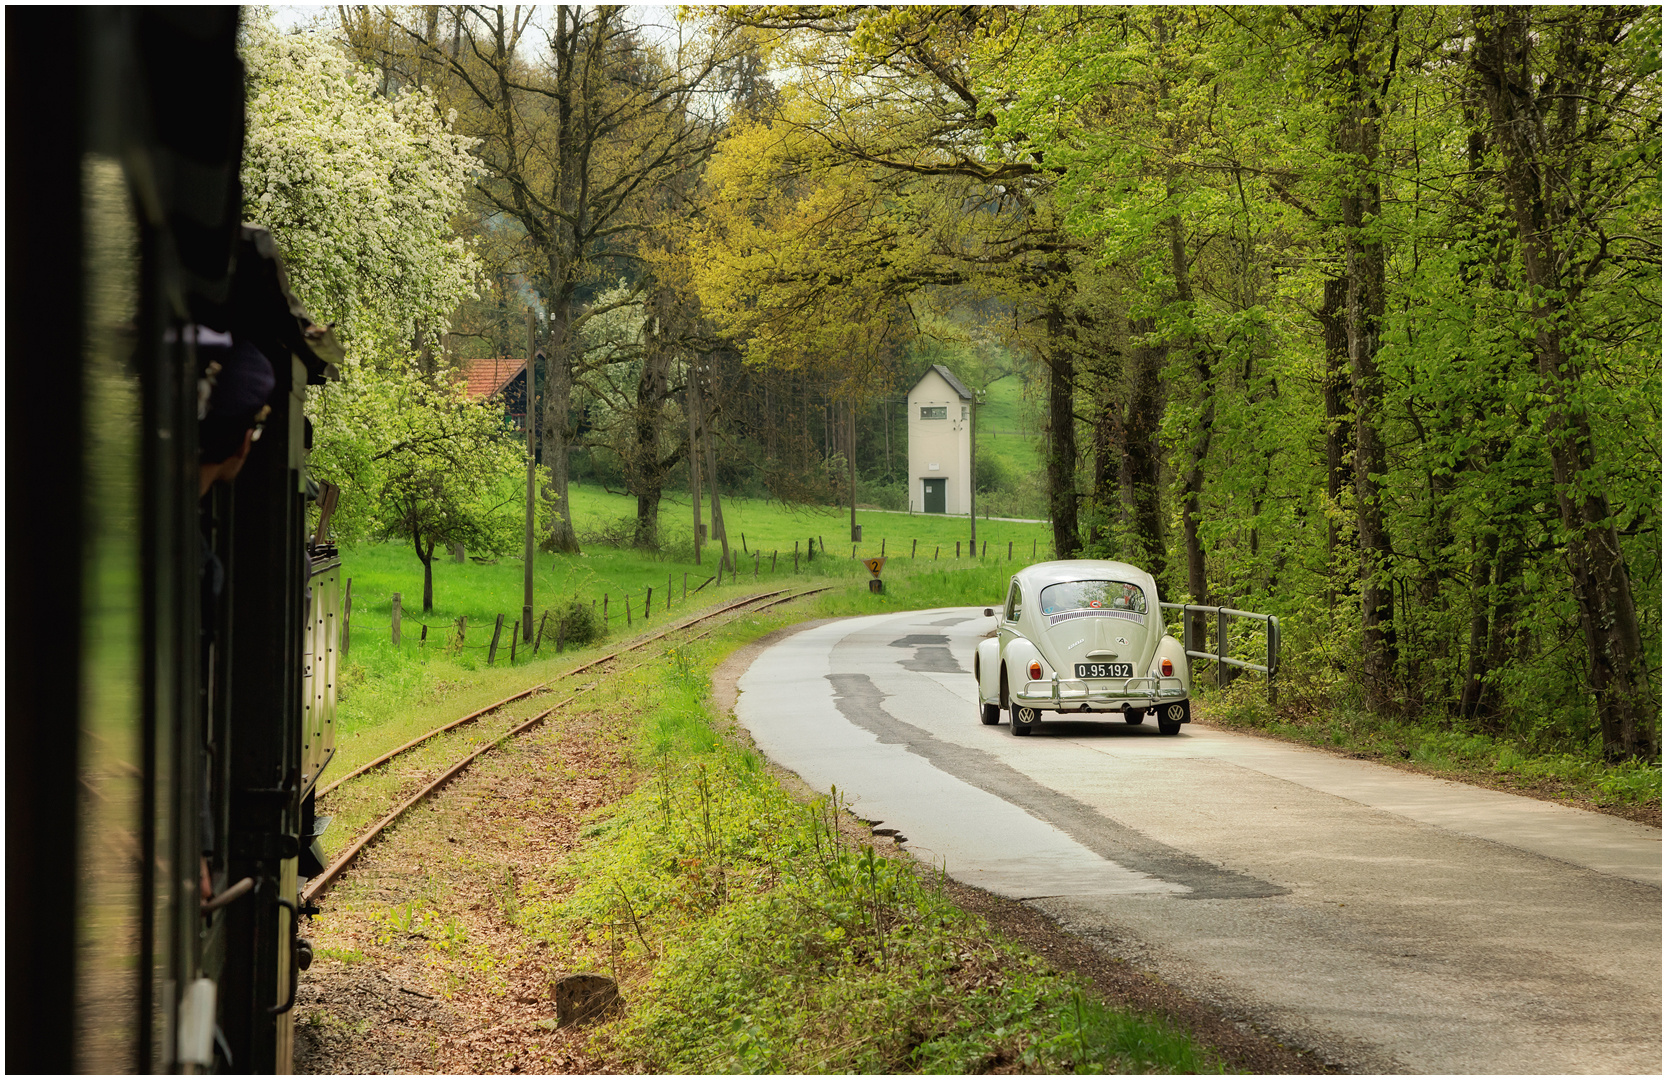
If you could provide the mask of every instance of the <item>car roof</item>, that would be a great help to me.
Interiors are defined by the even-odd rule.
[[[1127,563],[1109,560],[1060,560],[1030,565],[1016,572],[1014,578],[1019,581],[1022,587],[1038,589],[1057,583],[1086,580],[1119,580],[1141,585],[1144,589],[1155,589],[1155,583],[1147,572]]]

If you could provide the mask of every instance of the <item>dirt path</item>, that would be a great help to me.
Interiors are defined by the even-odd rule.
[[[563,718],[481,759],[429,804],[415,809],[328,894],[310,932],[320,953],[297,995],[296,1071],[311,1073],[596,1073],[609,1067],[586,1049],[588,1032],[556,1029],[548,984],[562,972],[542,944],[513,921],[524,883],[536,881],[578,844],[584,823],[594,811],[621,798],[636,783],[627,753],[632,720],[595,711]]]

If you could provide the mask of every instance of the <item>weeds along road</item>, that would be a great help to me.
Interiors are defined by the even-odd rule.
[[[810,628],[765,650],[741,678],[736,714],[766,755],[823,791],[837,784],[860,816],[900,831],[909,851],[965,882],[1032,904],[1092,943],[1358,1071],[1446,1073],[1659,1073],[1661,1069],[1661,831],[1649,826],[1193,724],[1166,738],[1154,727],[1050,719],[1027,740],[977,722],[971,663],[975,642],[995,625],[976,608],[859,617]]]

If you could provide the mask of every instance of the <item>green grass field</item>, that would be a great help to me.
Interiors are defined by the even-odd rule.
[[[840,587],[818,598],[813,615],[860,614],[953,604],[999,603],[1011,570],[1051,555],[1051,535],[1044,524],[979,520],[980,555],[971,557],[966,518],[858,511],[864,542],[849,543],[849,510],[790,508],[760,500],[725,500],[725,516],[735,549],[736,573],[716,582],[718,548],[709,542],[699,566],[692,559],[589,543],[579,556],[540,554],[535,557],[534,615],[574,599],[608,611],[607,640],[643,631],[643,606],[653,589],[648,629],[712,603],[771,588],[833,584]],[[404,729],[456,705],[489,701],[501,686],[524,683],[551,663],[553,641],[544,639],[535,658],[524,644],[511,651],[512,630],[523,609],[523,562],[518,556],[482,562],[437,558],[434,569],[434,609],[421,611],[423,569],[409,543],[385,542],[344,547],[343,572],[352,587],[351,641],[341,677],[338,728],[344,759],[370,756],[410,736]],[[570,490],[575,524],[581,536],[634,513],[634,499],[585,485]],[[662,504],[661,526],[670,552],[686,549],[692,525],[687,497]],[[884,595],[869,593],[867,566],[851,557],[854,546],[860,559],[886,554]],[[391,644],[392,598],[401,596],[401,645]],[[505,616],[498,654],[488,671],[488,654],[496,617]],[[463,648],[454,647],[458,619],[466,619]],[[819,550],[814,561],[805,557],[813,537]],[[504,674],[530,666],[533,670],[505,681]],[[801,554],[795,571],[794,542]]]
[[[858,510],[857,519],[865,537],[859,545],[849,542],[849,510],[788,507],[760,500],[724,500],[724,514],[737,566],[736,589],[813,578],[868,578],[859,560],[885,554],[887,578],[909,571],[1013,561],[1016,566],[1049,556],[1052,535],[1045,524],[979,520],[980,558],[972,559],[967,518]],[[486,564],[437,559],[434,569],[434,612],[421,612],[423,567],[408,543],[392,542],[351,546],[343,552],[344,575],[352,580],[355,635],[371,634],[369,627],[389,628],[393,593],[401,594],[404,637],[420,639],[420,625],[428,624],[431,636],[466,615],[471,643],[500,612],[508,621],[519,618],[523,596],[523,565],[520,557],[503,557]],[[660,519],[668,553],[682,551],[685,557],[591,544],[578,556],[540,554],[535,557],[535,610],[575,597],[588,601],[609,598],[610,623],[624,621],[627,597],[637,618],[648,590],[653,589],[654,618],[664,611],[668,578],[674,606],[681,605],[685,586],[691,594],[717,572],[719,546],[708,541],[698,566],[687,549],[692,524],[687,496],[663,501]],[[634,499],[575,484],[570,493],[575,525],[581,535],[634,513]],[[704,598],[718,590],[715,581],[699,594]],[[818,549],[814,561],[807,556],[813,541]]]
[[[977,419],[977,433],[978,449],[981,456],[993,452],[1006,458],[1022,475],[1037,475],[1043,467],[1042,454],[1038,451],[1036,436],[1026,433],[1031,429],[1024,419],[1026,411],[1021,380],[1017,375],[1009,374],[993,380],[987,385]]]

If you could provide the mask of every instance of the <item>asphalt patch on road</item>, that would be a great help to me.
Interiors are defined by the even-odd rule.
[[[1145,873],[1192,890],[1175,899],[1241,899],[1284,895],[1290,890],[1221,867],[1158,841],[1104,815],[1087,804],[1046,787],[987,752],[942,741],[925,730],[894,717],[883,707],[884,695],[865,674],[827,674],[834,689],[836,708],[851,722],[875,735],[881,743],[900,745],[943,772],[1021,808],[1056,827],[1094,853],[1129,870]],[[891,644],[901,647],[929,645],[924,639],[943,640],[934,635],[911,635]],[[904,661],[909,670],[960,671],[958,666],[949,669],[916,667]]]
[[[907,670],[924,672],[969,674],[959,664],[948,647],[949,638],[945,635],[912,634],[888,643],[892,647],[916,650],[914,658],[897,662]]]

